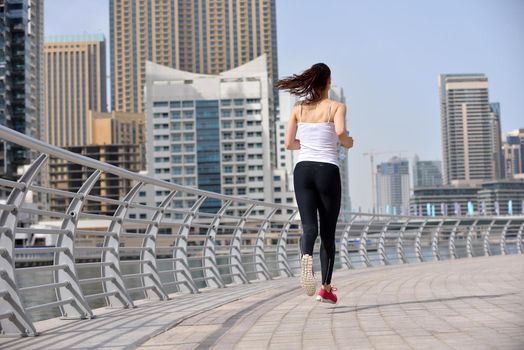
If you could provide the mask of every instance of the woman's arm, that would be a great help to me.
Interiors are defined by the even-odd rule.
[[[289,119],[286,131],[285,140],[285,148],[289,150],[299,150],[300,148],[300,142],[296,137],[297,126],[296,111],[297,107],[294,107],[290,116]]]
[[[345,119],[346,115],[346,104],[338,104],[336,109],[334,118],[335,130],[340,142],[343,147],[350,148],[353,146],[353,138],[347,135]]]

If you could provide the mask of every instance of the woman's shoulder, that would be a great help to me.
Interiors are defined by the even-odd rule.
[[[328,99],[329,103],[331,103],[331,105],[337,107],[346,106],[346,104],[342,102],[330,99]]]

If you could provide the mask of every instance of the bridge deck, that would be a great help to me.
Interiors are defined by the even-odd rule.
[[[307,297],[297,286],[297,278],[278,280],[206,291],[197,295],[178,295],[168,302],[148,302],[130,310],[98,310],[98,317],[92,320],[63,320],[55,319],[39,322],[36,327],[42,331],[41,336],[30,338],[0,338],[0,348],[17,349],[115,349],[139,347],[143,349],[196,349],[218,348],[258,349],[341,348],[377,349],[524,349],[524,255],[508,255],[391,266],[336,272],[334,276],[340,301],[337,305],[319,304],[311,297]]]

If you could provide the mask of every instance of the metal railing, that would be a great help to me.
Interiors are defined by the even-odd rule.
[[[106,306],[132,309],[138,299],[168,300],[173,293],[182,292],[196,293],[205,288],[223,288],[231,284],[241,284],[293,276],[299,271],[299,238],[301,230],[297,207],[289,206],[218,194],[178,185],[142,175],[63,150],[0,126],[0,139],[25,147],[38,155],[17,181],[0,178],[0,189],[8,193],[7,199],[0,207],[0,330],[3,335],[37,335],[34,320],[58,316],[85,319],[94,318],[93,309]],[[497,254],[522,253],[523,217],[423,217],[378,215],[351,212],[349,222],[339,222],[336,233],[337,249],[336,268],[340,269],[409,263]],[[90,169],[90,175],[75,192],[37,183],[38,175],[45,172],[45,166],[51,157]],[[127,194],[115,199],[92,190],[106,174],[131,181],[132,185]],[[16,234],[41,234],[55,237],[54,244],[46,247],[19,247],[15,245]],[[58,211],[48,207],[27,205],[29,190],[36,196],[60,198],[66,205],[66,211]],[[51,258],[46,266],[17,267],[17,257],[30,257],[35,255]],[[20,218],[22,214],[39,221],[54,217],[56,225],[52,227],[23,227]],[[111,214],[88,213],[86,203],[100,203],[115,206]],[[162,193],[161,200],[154,204],[141,202],[139,193],[143,192]],[[190,202],[190,206],[180,208],[172,205],[181,198]],[[216,211],[204,210],[211,201],[216,207]],[[86,222],[97,222],[96,227],[81,227]],[[136,213],[142,213],[142,217],[136,218]]]

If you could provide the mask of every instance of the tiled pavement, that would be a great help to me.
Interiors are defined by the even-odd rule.
[[[524,349],[524,256],[510,256],[482,257],[468,259],[397,266],[392,266],[336,273],[334,279],[338,287],[339,303],[335,305],[317,303],[313,297],[308,297],[290,284],[279,290],[267,291],[220,307],[186,320],[174,328],[146,342],[140,349],[267,349],[516,349]]]
[[[131,310],[100,310],[97,318],[92,320],[68,321],[55,319],[37,323],[37,329],[43,332],[39,337],[16,339],[0,339],[0,349],[121,349],[125,348],[158,349],[293,349],[524,349],[524,255],[508,255],[380,267],[336,272],[333,280],[338,288],[339,304],[318,304],[313,297],[307,297],[297,286],[297,280],[293,278],[209,291],[196,295],[179,295],[169,301],[148,303]]]

